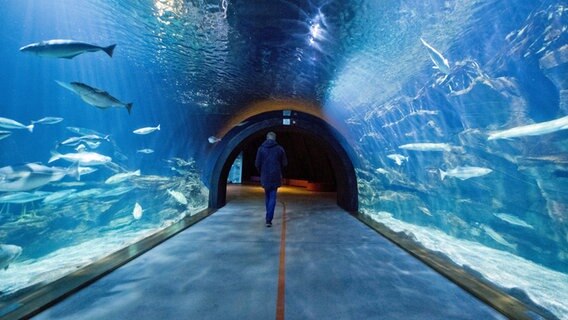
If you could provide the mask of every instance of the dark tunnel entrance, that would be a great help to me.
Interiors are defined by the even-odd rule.
[[[335,191],[337,195],[337,205],[350,212],[356,212],[358,208],[358,201],[357,182],[353,163],[349,155],[350,147],[338,132],[322,119],[305,113],[294,111],[275,111],[261,114],[250,118],[246,121],[246,125],[237,126],[227,133],[215,148],[212,158],[216,160],[211,171],[209,190],[209,207],[214,208],[220,208],[226,204],[227,180],[231,166],[236,158],[242,153],[242,175],[243,181],[256,181],[258,174],[254,165],[257,149],[264,140],[267,132],[272,131],[276,132],[278,141],[285,149],[288,156],[289,164],[284,172],[285,184],[309,187],[314,191]]]
[[[297,132],[280,128],[272,130],[277,134],[277,141],[286,150],[288,161],[288,166],[283,170],[284,185],[305,187],[309,190],[314,191],[336,191],[336,180],[331,163],[332,152],[322,144],[320,140],[313,136],[304,132]],[[242,153],[242,179],[243,183],[254,183],[258,181],[258,173],[254,164],[257,150],[261,144],[265,141],[265,135],[259,135],[243,146]]]

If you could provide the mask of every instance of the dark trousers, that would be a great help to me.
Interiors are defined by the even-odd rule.
[[[265,193],[266,215],[266,223],[271,223],[273,218],[275,209],[277,192],[277,187],[269,189],[265,189]]]

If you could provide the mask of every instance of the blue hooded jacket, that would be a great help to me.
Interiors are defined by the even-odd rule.
[[[262,188],[269,189],[276,188],[281,186],[282,170],[288,164],[286,155],[284,150],[275,140],[267,139],[259,148],[256,156],[255,165],[260,174]]]

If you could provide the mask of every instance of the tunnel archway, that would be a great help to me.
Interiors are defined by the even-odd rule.
[[[297,133],[310,136],[319,141],[324,149],[328,151],[330,163],[333,171],[336,185],[337,203],[340,207],[350,212],[356,212],[358,208],[358,199],[357,182],[351,149],[343,137],[330,125],[324,119],[299,111],[282,110],[262,113],[249,118],[241,124],[230,130],[214,148],[212,158],[216,160],[210,171],[209,184],[209,208],[219,208],[225,205],[226,199],[227,178],[232,164],[243,147],[272,130],[282,132]]]

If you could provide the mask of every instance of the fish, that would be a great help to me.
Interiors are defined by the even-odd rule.
[[[32,124],[56,124],[64,120],[63,118],[57,117],[45,117],[41,119],[36,121],[32,121]]]
[[[441,180],[444,180],[446,176],[455,177],[462,180],[466,180],[474,177],[478,177],[486,175],[492,172],[492,169],[481,167],[466,166],[462,167],[458,167],[444,171],[441,169],[439,169],[440,175]]]
[[[78,127],[66,127],[66,129],[76,134],[83,136],[89,135],[93,135],[101,137],[107,137],[110,135],[106,135],[91,129]]]
[[[389,173],[388,171],[382,168],[377,168],[376,171],[377,173],[385,175],[388,175]]]
[[[209,143],[213,144],[217,143],[221,141],[221,139],[214,136],[210,136],[208,139]]]
[[[111,95],[107,92],[90,86],[86,84],[79,82],[74,82],[66,83],[61,81],[55,80],[59,85],[71,91],[80,96],[83,101],[95,107],[103,109],[113,107],[125,107],[130,115],[133,103],[125,103],[120,101],[116,98]]]
[[[388,158],[392,160],[396,162],[395,163],[399,166],[401,166],[404,161],[408,161],[408,158],[409,157],[398,154],[389,154],[391,155],[387,155],[387,159]]]
[[[482,225],[482,229],[484,230],[487,235],[497,242],[503,245],[512,249],[516,249],[517,245],[509,242],[505,239],[498,233],[488,226],[484,225]]]
[[[504,213],[495,213],[494,215],[500,219],[510,224],[530,229],[534,229],[534,227],[526,222],[514,216]]]
[[[420,38],[421,41],[424,46],[428,49],[428,53],[432,61],[437,69],[448,76],[451,72],[451,68],[449,64],[449,61],[438,51],[429,44],[422,38]]]
[[[53,39],[30,44],[22,47],[18,50],[22,52],[28,52],[45,57],[58,58],[71,59],[78,55],[88,52],[104,51],[109,57],[112,57],[116,44],[113,44],[106,47],[103,47],[87,43],[73,40],[57,39]]]
[[[33,132],[34,127],[33,123],[27,126],[26,126],[21,123],[11,119],[0,117],[0,127],[2,127],[8,129],[26,129],[30,132]]]
[[[68,168],[50,167],[34,163],[29,163],[21,166],[9,166],[0,168],[0,191],[18,192],[31,190],[60,180],[66,176],[70,176],[80,180],[80,173],[77,166],[71,166]]]
[[[136,151],[138,152],[137,153],[149,154],[154,153],[154,150],[152,149],[140,149]]]
[[[69,138],[58,144],[59,145],[71,146],[75,146],[81,143],[86,143],[89,147],[94,146],[95,146],[95,148],[99,146],[102,140],[109,141],[109,136],[107,135],[103,137],[96,135],[91,134],[89,135],[85,135],[78,137],[73,137]]]
[[[97,168],[89,167],[81,167],[79,166],[78,168],[80,176],[81,176],[93,173],[97,171],[98,170]]]
[[[116,197],[127,193],[135,189],[135,187],[130,185],[123,185],[125,186],[120,186],[116,188],[105,191],[101,193],[101,192],[95,195],[95,198]]]
[[[103,165],[108,163],[112,161],[112,158],[110,157],[93,152],[85,152],[75,153],[61,154],[55,151],[51,151],[51,157],[48,162],[49,163],[56,161],[60,159],[63,159],[69,162],[76,163],[82,166],[90,166]]]
[[[188,203],[187,199],[181,192],[169,189],[167,191],[175,200],[181,204],[185,205],[189,204]]]
[[[496,131],[489,134],[488,140],[509,139],[527,136],[537,136],[555,132],[568,129],[568,116],[567,116],[553,120],[529,125],[515,127],[510,129],[500,131]]]
[[[448,144],[444,143],[410,143],[412,144],[407,144],[399,146],[400,149],[410,150],[417,151],[433,151],[448,152],[452,150],[452,146]]]
[[[78,190],[76,189],[67,189],[69,190],[64,190],[56,192],[53,193],[44,198],[42,202],[45,204],[50,203],[56,203],[66,198]]]
[[[10,264],[20,256],[23,250],[20,246],[14,245],[4,244],[0,244],[0,269],[7,270]]]
[[[105,184],[116,184],[124,181],[134,176],[140,176],[141,173],[140,170],[138,170],[131,172],[119,173],[112,176],[105,180]]]
[[[12,133],[13,132],[9,131],[0,130],[0,140],[1,140],[10,136]]]
[[[134,134],[145,135],[151,133],[155,131],[159,131],[160,129],[160,123],[158,126],[154,127],[146,127],[134,130],[133,132]]]
[[[32,193],[26,192],[17,192],[5,194],[0,197],[0,203],[22,204],[35,201],[40,200],[52,193],[48,192],[43,192],[37,191]]]
[[[429,209],[425,207],[418,207],[418,209],[426,215],[431,216],[432,216],[432,215]]]
[[[134,219],[139,220],[142,216],[143,210],[141,206],[138,202],[136,202],[133,210],[132,214],[134,218]]]

